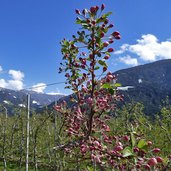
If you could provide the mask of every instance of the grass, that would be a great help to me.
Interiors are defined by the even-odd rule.
[[[18,171],[19,170],[19,166],[17,164],[11,163],[7,163],[7,167],[6,170],[9,171]],[[0,171],[3,171],[4,169],[3,163],[1,161],[0,163]],[[43,169],[44,168],[39,169],[39,168],[36,170],[41,171],[48,171],[47,168]],[[30,167],[29,166],[29,171],[35,171],[35,169]],[[21,171],[25,171],[27,169],[23,166],[21,169]]]

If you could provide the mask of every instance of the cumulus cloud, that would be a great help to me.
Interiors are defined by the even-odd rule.
[[[151,34],[146,34],[148,35],[142,35],[141,39],[138,39],[136,44],[131,45],[129,44],[123,44],[120,49],[121,50],[116,51],[115,54],[123,54],[127,52],[128,53],[132,53],[136,55],[142,60],[148,62],[150,62],[162,59],[171,59],[171,40],[168,40],[160,42],[157,38],[157,37]]]
[[[38,83],[32,86],[32,90],[38,93],[44,93],[44,91],[46,88],[47,87],[45,83]]]
[[[3,79],[0,79],[0,87],[10,89],[16,90],[20,90],[23,89],[24,85],[23,81],[24,77],[24,73],[20,71],[14,70],[9,70],[8,74],[11,76],[11,79],[7,80]]]
[[[15,80],[22,81],[24,77],[24,73],[23,73],[20,71],[13,70],[9,70],[9,76],[10,74],[14,81]]]
[[[6,88],[8,84],[6,81],[7,80],[1,79],[0,80],[0,87],[2,88]]]
[[[23,83],[21,80],[10,80],[9,79],[7,88],[16,90],[20,90],[23,89],[24,84]]]
[[[119,59],[120,61],[128,65],[135,66],[139,65],[138,64],[138,62],[137,58],[132,58],[131,56],[127,55],[123,57],[120,57]]]

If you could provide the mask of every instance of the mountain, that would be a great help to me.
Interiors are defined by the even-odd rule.
[[[124,103],[135,102],[139,102],[143,103],[145,107],[144,112],[147,114],[152,115],[160,111],[163,99],[164,101],[168,95],[170,104],[171,102],[171,59],[167,60],[162,60],[155,62],[134,67],[117,71],[112,74],[117,75],[117,82],[121,83],[122,87],[119,87],[121,94],[124,94]],[[48,105],[51,110],[55,103],[53,102],[58,101],[66,100],[71,106],[70,96],[57,95],[51,95],[39,93],[32,91],[23,90],[21,91],[17,91],[1,88],[0,89],[0,104],[6,107],[11,111],[15,107],[26,107],[27,95],[28,93],[31,94],[31,107],[35,109],[41,109],[38,111],[42,111],[42,107]]]
[[[167,60],[162,60],[155,62],[134,67],[117,71],[112,74],[117,75],[117,83],[121,83],[122,87],[119,87],[120,93],[124,95],[124,101],[123,103],[119,103],[119,107],[120,107],[124,104],[129,103],[140,102],[145,105],[144,106],[144,111],[146,114],[153,115],[161,110],[162,101],[166,99],[167,96],[171,97],[171,58]],[[61,98],[60,101],[63,99],[64,100],[68,103],[71,104],[69,96],[68,96]],[[48,107],[51,108],[55,104],[53,103]],[[169,100],[170,104],[171,102],[171,98]]]
[[[30,94],[31,98],[30,99],[30,105],[32,109],[38,109],[48,105],[55,101],[59,100],[60,98],[64,96],[65,95],[51,95],[42,93],[38,93],[34,91],[23,90],[19,91],[2,88],[0,88],[0,104],[1,104],[8,109],[9,113],[12,114],[12,112],[13,108],[22,107],[26,107],[27,101],[27,94]]]
[[[171,97],[171,59],[166,59],[168,60],[162,60],[155,62],[130,68],[126,69],[120,70],[114,73],[118,78],[118,82],[122,84],[121,90],[125,90],[128,89],[128,91],[121,91],[125,96],[125,101],[128,102],[134,101],[143,103],[145,107],[145,113],[149,114],[153,114],[159,111],[163,100],[165,100],[167,96]],[[171,102],[171,98],[169,98],[170,103]]]

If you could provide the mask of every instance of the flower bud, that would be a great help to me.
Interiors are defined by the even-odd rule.
[[[163,159],[161,157],[157,156],[156,158],[157,162],[162,163],[163,161]]]
[[[111,28],[115,25],[111,24],[107,27],[110,28]]]
[[[104,37],[104,36],[105,35],[103,31],[100,35],[101,38]]]
[[[105,4],[102,4],[101,7],[101,11],[103,11],[105,7]]]
[[[96,13],[97,9],[95,5],[94,7],[92,7],[91,6],[90,11],[92,14]]]
[[[112,35],[115,39],[120,39],[121,37],[119,32],[117,31],[115,32],[113,32]]]
[[[161,151],[159,148],[154,148],[152,151],[152,152],[157,153]]]
[[[75,10],[76,14],[80,15],[80,10],[77,9]]]
[[[156,158],[151,158],[148,160],[148,164],[151,166],[153,166],[157,165],[157,161]]]
[[[108,43],[107,41],[103,43],[103,47],[107,47],[109,45],[109,41]]]
[[[109,52],[113,52],[115,50],[113,48],[109,48],[108,51]]]
[[[103,58],[106,60],[110,59],[109,58],[109,55],[107,55]]]

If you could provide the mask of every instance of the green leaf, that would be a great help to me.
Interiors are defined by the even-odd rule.
[[[143,139],[141,139],[138,143],[137,147],[141,149],[142,149],[146,146],[148,145],[146,141]]]
[[[88,171],[93,171],[95,169],[89,166],[87,166]]]
[[[123,86],[119,83],[115,83],[114,86],[116,87],[120,87]]]
[[[111,16],[112,12],[108,12],[108,13],[102,15],[102,18],[107,18],[110,14]]]
[[[110,94],[113,95],[114,95],[115,92],[114,89],[110,88],[109,91]]]
[[[97,66],[93,69],[96,70],[97,70],[101,67]]]
[[[133,155],[131,147],[127,147],[123,149],[122,154],[123,152],[123,157],[133,156]]]
[[[165,157],[164,156],[163,161],[164,165],[167,165],[169,162],[169,158]]]
[[[105,52],[105,54],[110,56],[112,55],[108,52]]]
[[[82,21],[79,17],[77,17],[76,22],[76,24],[81,24],[81,20]]]
[[[101,38],[100,37],[96,37],[96,41],[99,45],[101,41]],[[99,34],[100,36],[100,33]]]
[[[98,62],[101,66],[105,66],[106,68],[107,65],[105,61],[101,60],[98,61]]]
[[[131,137],[132,149],[135,145],[135,143],[136,143],[134,134],[131,132]]]
[[[102,88],[109,89],[107,88],[111,88],[111,87],[110,83],[106,83],[102,85]]]

